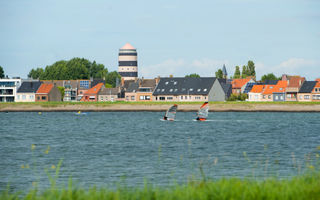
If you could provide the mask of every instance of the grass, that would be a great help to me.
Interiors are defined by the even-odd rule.
[[[0,200],[19,199],[28,199],[42,200],[55,199],[70,200],[74,199],[83,200],[129,200],[133,199],[150,200],[189,200],[230,199],[260,200],[271,199],[281,199],[285,200],[298,199],[304,200],[320,199],[320,172],[311,172],[305,175],[283,180],[272,178],[265,180],[242,179],[236,178],[202,181],[192,181],[186,184],[170,186],[171,187],[156,187],[146,183],[144,187],[136,188],[132,188],[121,186],[113,190],[106,188],[102,188],[92,187],[88,189],[78,188],[72,184],[72,180],[69,180],[68,186],[63,189],[53,186],[41,192],[35,188],[30,190],[27,194],[17,193],[10,193],[8,189],[0,195]]]
[[[35,106],[33,105],[44,107],[56,107],[60,106],[77,105],[82,105],[87,106],[91,105],[98,106],[122,105],[169,105],[176,104],[180,105],[201,104],[204,102],[132,102],[118,101],[116,102],[8,102],[0,103],[0,108],[4,108],[10,106]],[[233,105],[286,105],[320,105],[320,102],[258,102],[236,101],[227,101],[225,102],[208,102],[211,104]]]

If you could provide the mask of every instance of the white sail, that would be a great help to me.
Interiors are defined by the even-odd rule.
[[[167,110],[164,118],[167,120],[174,120],[175,118],[176,113],[177,109],[177,105],[175,104]]]

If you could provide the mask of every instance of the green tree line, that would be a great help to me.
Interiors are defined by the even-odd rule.
[[[114,88],[116,84],[116,78],[121,79],[121,77],[117,71],[109,72],[107,68],[103,64],[99,64],[94,61],[92,62],[86,59],[82,58],[73,58],[67,61],[64,60],[58,61],[51,65],[47,66],[43,69],[44,68],[39,68],[33,69],[29,72],[28,77],[30,78],[44,80],[75,80],[80,79],[101,78],[101,79],[105,78],[106,82]]]

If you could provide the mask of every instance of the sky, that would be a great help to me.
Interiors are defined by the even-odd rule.
[[[229,75],[233,75],[236,64],[240,66],[247,64],[248,60],[254,61],[258,80],[263,74],[272,73],[278,76],[284,74],[305,76],[309,81],[320,77],[320,0],[204,0],[190,1],[164,0],[160,1],[140,0],[104,0],[55,0],[0,0],[0,65],[9,76],[19,76],[25,78],[32,68],[44,67],[60,60],[68,60],[74,57],[82,57],[105,65],[110,72],[118,69],[118,50],[128,42],[138,50],[138,69],[139,77],[152,78],[159,76],[184,76],[191,73],[197,73],[203,76],[215,76],[215,72],[225,64]]]

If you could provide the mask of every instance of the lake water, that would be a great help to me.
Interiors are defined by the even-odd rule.
[[[193,121],[196,113],[177,113],[175,122],[160,121],[164,113],[156,112],[92,112],[85,115],[79,115],[69,112],[35,113],[20,112],[16,113],[0,113],[0,190],[5,189],[8,184],[15,190],[25,190],[30,188],[33,182],[40,182],[39,186],[47,186],[49,182],[45,169],[53,173],[52,165],[56,165],[63,158],[60,174],[59,183],[66,183],[70,176],[79,186],[88,187],[95,185],[113,187],[114,183],[123,182],[130,186],[142,186],[145,179],[156,185],[166,185],[178,182],[185,182],[191,178],[201,178],[199,167],[201,165],[207,177],[215,178],[235,176],[240,177],[253,176],[259,178],[274,176],[285,177],[296,175],[310,159],[313,162],[317,149],[320,144],[320,113],[250,113],[234,112],[210,113],[208,121],[202,122]],[[31,144],[35,144],[35,150],[31,150]],[[49,146],[49,154],[44,153]]]

